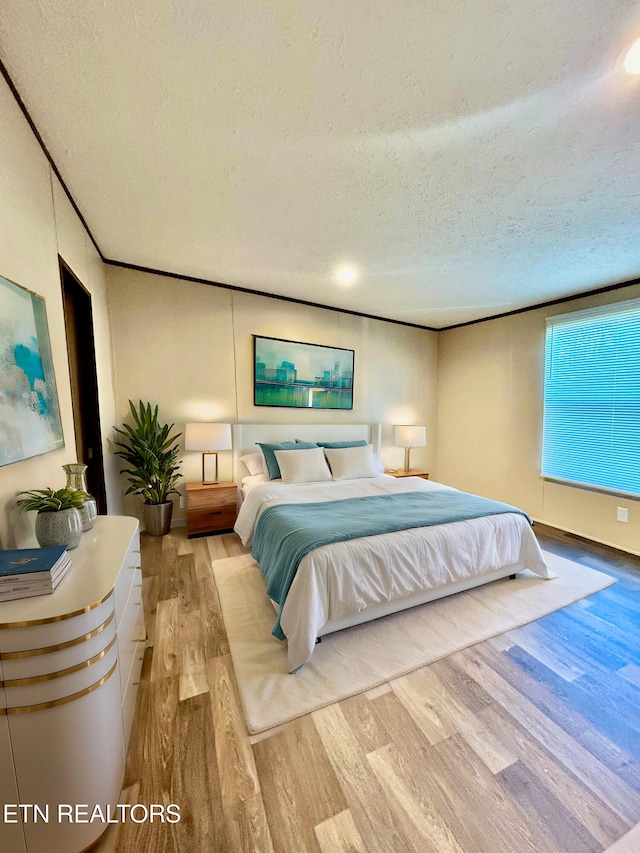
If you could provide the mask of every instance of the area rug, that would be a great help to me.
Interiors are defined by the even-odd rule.
[[[366,691],[462,649],[516,628],[575,602],[614,583],[611,577],[547,552],[544,557],[550,569],[559,576],[548,581],[525,571],[512,580],[500,580],[324,637],[301,672],[296,675],[289,675],[286,644],[271,636],[276,613],[265,596],[265,582],[255,561],[248,555],[216,560],[212,564],[242,706],[249,733],[256,734],[353,695]]]

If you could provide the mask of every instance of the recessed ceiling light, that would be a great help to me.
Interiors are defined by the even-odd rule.
[[[356,271],[351,267],[346,266],[342,266],[337,269],[336,274],[336,278],[339,283],[343,285],[347,285],[351,284],[356,280],[357,276]]]
[[[624,63],[625,70],[629,73],[634,74],[640,74],[640,39],[638,39],[627,52]]]

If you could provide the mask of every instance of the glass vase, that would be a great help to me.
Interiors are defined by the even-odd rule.
[[[73,490],[82,490],[87,493],[86,478],[87,465],[80,463],[70,463],[62,466],[66,476],[66,487]],[[80,512],[82,520],[82,528],[83,532],[90,530],[93,526],[97,517],[97,505],[95,499],[89,495],[85,500],[84,504]]]

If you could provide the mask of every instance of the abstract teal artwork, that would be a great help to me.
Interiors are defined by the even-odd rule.
[[[0,276],[0,466],[9,464],[60,448],[64,445],[44,299]]]
[[[354,350],[258,336],[254,334],[254,405],[305,408],[340,409],[353,409]]]

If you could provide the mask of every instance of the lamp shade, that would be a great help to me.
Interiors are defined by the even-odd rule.
[[[422,425],[396,425],[394,428],[394,445],[402,447],[419,447],[426,446],[426,426]]]
[[[228,450],[232,449],[231,425],[222,423],[202,422],[198,423],[187,423],[185,429],[185,450],[206,451]]]

